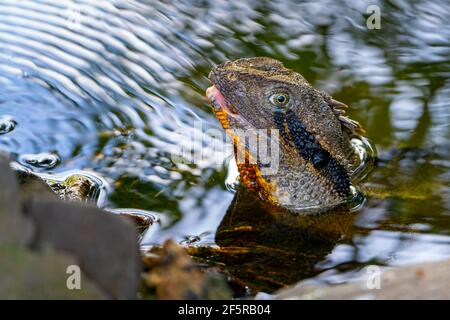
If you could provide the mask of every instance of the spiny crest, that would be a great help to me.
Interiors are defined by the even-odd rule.
[[[347,116],[345,111],[348,107],[347,105],[332,98],[328,95],[324,94],[327,102],[340,122],[344,131],[345,131],[351,136],[360,136],[365,134],[364,128],[355,120],[351,119]]]

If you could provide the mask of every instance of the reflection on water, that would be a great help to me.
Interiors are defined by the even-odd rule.
[[[147,235],[145,244],[157,243],[170,236],[182,241],[202,234],[200,243],[214,243],[214,233],[233,198],[233,194],[225,188],[227,166],[210,142],[220,138],[211,134],[204,142],[202,159],[192,165],[172,160],[171,154],[180,148],[197,149],[191,137],[220,127],[204,100],[203,92],[209,85],[206,75],[215,63],[247,56],[271,56],[303,74],[315,87],[327,91],[337,99],[351,105],[350,116],[364,125],[371,140],[376,144],[380,158],[364,185],[367,202],[359,211],[352,229],[315,268],[324,272],[317,277],[326,281],[354,275],[365,264],[401,264],[450,256],[450,127],[449,36],[450,7],[447,1],[373,1],[382,8],[381,30],[368,30],[365,26],[367,3],[350,1],[293,2],[287,1],[58,1],[54,0],[32,1],[0,0],[0,148],[10,152],[15,161],[36,172],[48,174],[82,169],[95,172],[109,183],[111,191],[104,206],[142,209],[160,213],[161,228]],[[201,120],[202,127],[193,124]]]

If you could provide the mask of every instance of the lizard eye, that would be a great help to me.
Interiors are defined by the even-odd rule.
[[[289,97],[287,94],[283,93],[275,93],[270,96],[269,99],[272,104],[276,106],[282,106],[286,105],[289,101]]]

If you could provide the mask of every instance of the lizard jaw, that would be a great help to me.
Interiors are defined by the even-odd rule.
[[[223,95],[217,88],[214,84],[206,90],[206,96],[208,100],[214,109],[214,111],[223,111],[227,113],[228,114],[235,114],[235,113],[231,105],[226,101],[224,96]]]

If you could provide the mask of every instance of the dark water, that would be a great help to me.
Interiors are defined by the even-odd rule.
[[[366,203],[358,210],[350,231],[338,240],[315,268],[317,280],[339,282],[358,277],[362,267],[369,264],[398,265],[443,259],[450,256],[450,45],[450,6],[448,1],[343,1],[300,2],[278,1],[12,1],[0,0],[0,148],[9,152],[18,163],[42,174],[63,174],[72,170],[92,171],[108,183],[106,199],[99,205],[114,208],[135,208],[155,212],[161,219],[161,225],[147,234],[142,244],[161,243],[165,238],[212,245],[215,232],[233,198],[233,193],[225,187],[234,180],[227,166],[230,150],[217,150],[212,142],[222,140],[220,126],[205,102],[204,90],[210,85],[206,77],[213,64],[248,56],[270,56],[303,74],[310,83],[351,106],[350,116],[361,123],[378,149],[379,162],[365,182]],[[366,9],[370,3],[381,7],[381,30],[366,29]],[[179,149],[204,152],[194,164],[177,161],[172,155]],[[203,134],[203,149],[192,141],[194,136]]]

